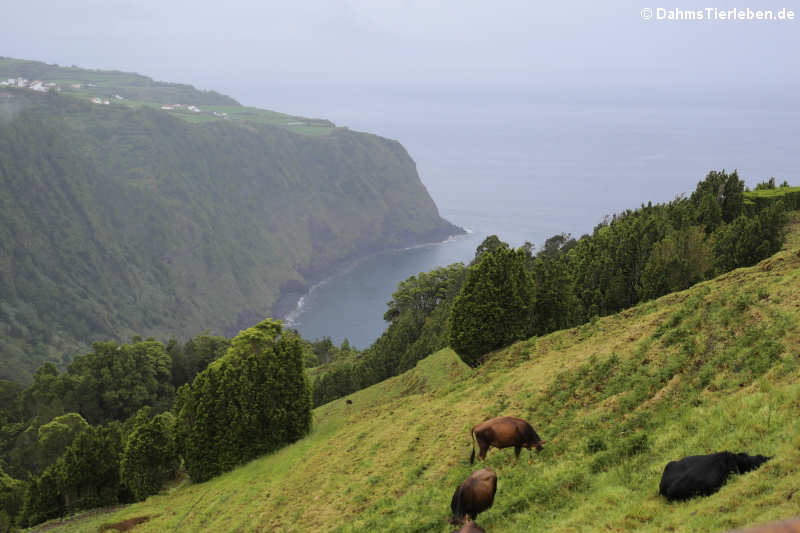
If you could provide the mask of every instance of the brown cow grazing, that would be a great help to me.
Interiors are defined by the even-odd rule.
[[[497,487],[497,475],[492,469],[482,469],[473,472],[469,477],[462,482],[456,490],[451,501],[451,509],[453,513],[451,523],[460,524],[467,520],[476,518],[479,513],[484,511],[492,506]]]
[[[473,448],[469,463],[474,464],[475,454],[475,440],[479,447],[479,459],[484,460],[488,449],[492,446],[500,449],[514,446],[517,459],[523,446],[530,450],[533,446],[540,452],[544,443],[529,423],[519,418],[505,416],[496,418],[480,423],[472,428]]]
[[[486,533],[486,531],[472,521],[468,520],[461,529],[451,532],[454,533]]]
[[[749,528],[738,529],[730,533],[800,533],[800,518],[791,519],[777,522],[774,522]]]

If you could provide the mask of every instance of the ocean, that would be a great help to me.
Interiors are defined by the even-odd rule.
[[[387,326],[382,316],[398,282],[414,274],[459,261],[470,262],[479,243],[492,233],[516,247],[528,241],[540,246],[548,236],[564,232],[577,237],[590,232],[605,216],[649,202],[665,202],[692,191],[709,170],[736,170],[749,186],[770,177],[800,185],[800,162],[796,147],[800,145],[800,112],[777,106],[724,103],[636,102],[569,101],[560,97],[548,102],[518,94],[498,99],[485,94],[451,98],[441,94],[404,95],[400,91],[390,94],[330,95],[307,99],[314,104],[304,109],[302,100],[255,102],[259,106],[332,119],[336,124],[400,140],[417,164],[418,172],[444,218],[468,230],[470,234],[443,242],[370,257],[315,286],[286,319],[308,339],[331,337],[336,344],[345,339],[358,348],[367,348]]]

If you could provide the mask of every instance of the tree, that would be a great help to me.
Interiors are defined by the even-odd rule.
[[[338,348],[333,343],[330,337],[326,336],[311,343],[313,352],[320,364],[325,364],[334,360],[338,353]]]
[[[450,318],[450,344],[467,364],[476,366],[481,355],[529,335],[532,328],[532,308],[530,282],[525,270],[525,251],[513,250],[505,246],[498,246],[492,251],[485,252],[476,263],[470,266],[463,287],[454,302]]]
[[[696,208],[696,214],[697,220],[705,227],[705,231],[709,234],[716,230],[723,222],[722,212],[721,207],[717,199],[711,193],[707,193],[699,196]]]
[[[595,315],[606,315],[638,303],[638,293],[641,277],[654,244],[663,238],[671,227],[673,219],[681,220],[680,201],[667,205],[649,205],[635,211],[626,211],[613,217],[610,223],[598,226],[591,236],[582,237],[568,253],[574,277],[575,289],[582,307],[577,314],[579,320],[586,320]]]
[[[127,493],[119,481],[119,458],[121,450],[121,436],[117,427],[112,425],[108,427],[89,427],[78,435],[59,459],[45,469],[42,475],[32,480],[26,491],[22,514],[24,523],[30,525],[71,512],[116,503],[127,500]]]
[[[191,339],[181,347],[175,338],[168,343],[166,350],[170,357],[171,363],[172,384],[176,389],[182,385],[191,382],[197,374],[206,368],[209,364],[223,355],[230,345],[230,341],[224,337],[208,335],[202,335]]]
[[[189,475],[196,481],[204,481],[255,457],[275,450],[302,437],[309,431],[311,423],[311,397],[303,366],[303,351],[300,339],[293,332],[282,329],[280,322],[268,319],[241,332],[233,341],[225,356],[214,362],[196,377],[192,384],[181,388],[176,403],[178,415],[177,430],[179,445]]]
[[[14,519],[22,506],[26,486],[24,482],[11,477],[0,468],[0,533],[4,533],[10,530]]]
[[[698,223],[706,227],[707,232],[711,232],[718,226],[719,222],[729,223],[741,215],[744,201],[744,182],[740,180],[736,171],[729,174],[724,171],[710,171],[705,179],[698,184],[696,189],[689,198],[698,210]],[[720,219],[716,220],[718,214]]]
[[[41,464],[46,465],[52,464],[61,456],[74,440],[77,435],[90,427],[85,419],[77,413],[69,413],[56,417],[38,428],[38,452],[41,458]]]
[[[490,235],[484,239],[480,245],[476,249],[475,256],[472,262],[473,265],[478,262],[485,254],[493,252],[500,248],[509,248],[508,244],[500,240],[497,235]]]
[[[565,328],[577,323],[579,314],[579,301],[576,294],[574,278],[567,254],[560,251],[556,252],[546,249],[537,256],[532,267],[534,299],[534,332],[538,335]]]
[[[162,344],[151,339],[133,344],[119,344],[112,342],[94,342],[92,352],[75,357],[65,373],[60,373],[53,363],[47,362],[35,372],[32,386],[25,390],[22,395],[23,412],[28,418],[39,417],[44,420],[69,412],[77,412],[92,424],[101,424],[114,420],[121,421],[126,419],[143,406],[150,405],[159,411],[167,410],[172,404],[174,389],[171,382],[171,361]]]
[[[168,409],[172,402],[174,389],[171,383],[171,361],[162,344],[156,341],[149,340],[130,344],[119,345],[113,342],[94,342],[92,352],[76,357],[68,368],[66,379],[72,378],[73,385],[68,387],[72,405],[92,424],[104,423],[113,420],[122,421],[134,414],[141,407],[149,405],[160,411]]]
[[[768,190],[776,188],[776,180],[774,177],[770,177],[768,181],[761,182],[756,185],[755,190]],[[788,186],[788,182],[784,182],[787,186]]]
[[[17,435],[5,459],[7,460],[7,470],[13,476],[21,479],[33,475],[39,475],[47,465],[41,464],[41,459],[40,455],[37,451],[38,445],[38,429],[40,422],[34,419],[26,428]]]
[[[117,427],[113,426],[106,427],[93,426],[79,434],[54,466],[62,471],[63,475],[61,490],[67,512],[114,504],[126,499],[126,492],[120,482],[119,473],[122,448],[122,439]]]
[[[49,519],[61,516],[66,512],[63,495],[61,491],[63,484],[63,470],[56,463],[47,468],[42,475],[31,480],[25,492],[21,514],[21,525],[31,526]]]
[[[383,317],[390,325],[370,347],[362,352],[342,353],[327,339],[315,342],[314,349],[329,363],[315,379],[313,389],[314,406],[318,406],[413,368],[418,361],[432,353],[447,346],[449,342],[449,315],[452,304],[462,285],[466,274],[466,267],[460,262],[410,277],[400,283],[387,304],[388,308]]]
[[[0,379],[0,427],[8,423],[20,422],[22,418],[20,399],[24,388],[19,384],[9,381]]]
[[[73,386],[71,381],[60,374],[56,366],[51,362],[46,362],[35,371],[32,385],[22,392],[22,408],[25,418],[39,417],[43,420],[48,420],[63,413],[75,410],[73,405],[69,405],[70,397],[70,392]]]
[[[713,253],[709,240],[700,226],[692,226],[674,231],[655,245],[642,275],[641,292],[642,299],[654,298],[668,293],[685,289],[696,283],[705,279],[711,272],[713,268]]]
[[[718,273],[726,272],[735,268],[752,265],[761,260],[779,251],[784,240],[784,233],[783,228],[786,218],[785,208],[781,200],[760,211],[755,217],[741,216],[729,224],[722,226],[714,235],[714,242],[713,247],[715,258],[715,264]]]
[[[135,425],[127,440],[120,462],[120,475],[122,483],[128,487],[136,500],[142,500],[160,490],[164,483],[173,477],[179,465],[179,458],[175,435],[175,417],[171,412],[164,412],[152,418],[146,416]]]

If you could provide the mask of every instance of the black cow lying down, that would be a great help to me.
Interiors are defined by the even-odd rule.
[[[672,461],[667,464],[661,478],[659,493],[669,500],[684,500],[699,495],[710,495],[717,491],[726,481],[730,474],[735,473],[742,474],[756,469],[771,458],[760,455],[751,456],[744,453],[736,454],[726,451],[707,455],[690,456],[677,461]]]

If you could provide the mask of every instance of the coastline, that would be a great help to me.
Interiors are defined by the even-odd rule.
[[[282,294],[279,300],[282,309],[277,309],[278,305],[273,306],[273,316],[282,320],[287,327],[294,328],[297,320],[304,310],[307,298],[324,285],[350,272],[366,261],[380,256],[394,254],[416,249],[438,246],[454,242],[474,233],[468,229],[459,228],[461,232],[447,235],[445,239],[424,242],[407,246],[362,254],[338,268],[331,274],[315,282],[303,292],[294,292],[289,300],[289,294]]]

